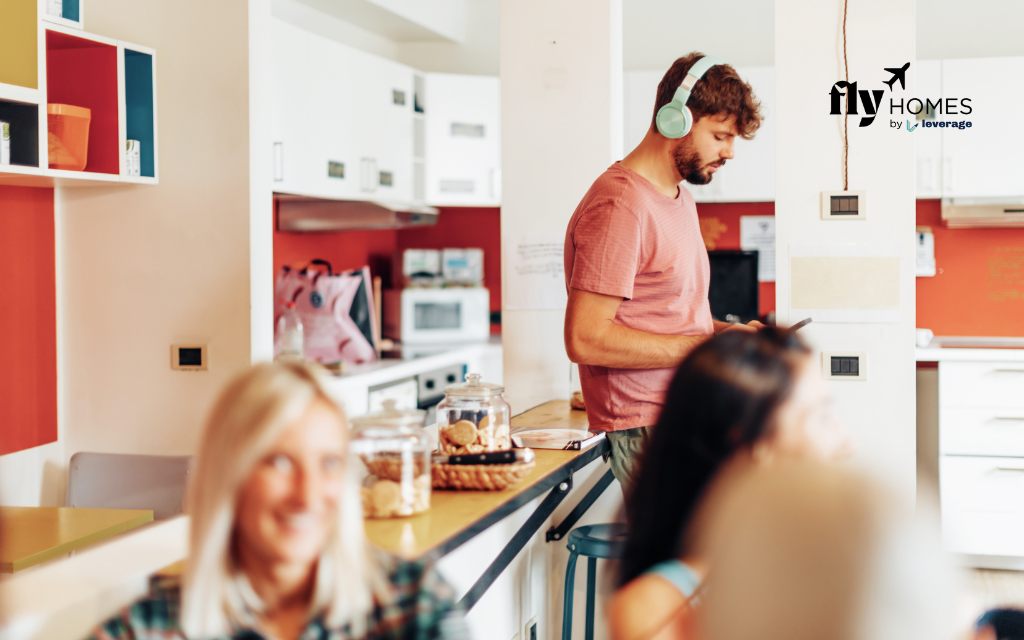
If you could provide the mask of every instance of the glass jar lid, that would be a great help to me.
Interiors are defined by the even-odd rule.
[[[481,374],[474,373],[466,374],[466,382],[449,385],[444,388],[444,392],[448,396],[471,397],[489,397],[499,395],[503,392],[504,387],[496,384],[481,381]]]
[[[418,409],[408,410],[403,410],[396,408],[396,401],[392,399],[383,400],[383,409],[378,412],[365,415],[351,419],[352,426],[361,429],[371,427],[424,427],[426,411]]]

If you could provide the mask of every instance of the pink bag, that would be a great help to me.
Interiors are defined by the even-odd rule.
[[[275,287],[275,355],[280,353],[281,336],[278,327],[278,321],[284,311],[286,301],[294,301],[303,325],[305,359],[327,364],[343,361],[354,364],[376,361],[375,345],[378,340],[368,266],[361,270],[335,275],[329,262],[314,259],[308,266],[299,271],[283,265],[278,275]],[[313,264],[325,266],[328,273],[310,268]]]

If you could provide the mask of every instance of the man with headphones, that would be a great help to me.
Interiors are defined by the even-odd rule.
[[[647,436],[646,428],[656,423],[674,370],[689,351],[717,331],[754,329],[713,321],[708,300],[710,269],[692,194],[680,183],[707,184],[732,155],[734,137],[752,138],[762,121],[760,106],[749,86],[724,61],[695,52],[675,61],[659,84],[651,127],[642,142],[620,162],[613,164],[595,181],[574,212],[567,229],[564,251],[565,277],[569,296],[563,333],[569,358],[580,365],[581,384],[591,430],[608,432],[611,468],[627,495],[636,471],[634,462]]]

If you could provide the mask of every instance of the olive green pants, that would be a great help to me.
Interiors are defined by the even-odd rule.
[[[638,461],[642,450],[649,440],[649,427],[639,427],[631,429],[608,432],[606,436],[610,446],[609,452],[604,455],[604,460],[609,462],[613,475],[620,483],[624,495],[627,500],[639,473]]]

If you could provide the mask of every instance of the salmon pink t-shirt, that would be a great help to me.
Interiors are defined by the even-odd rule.
[[[710,335],[714,331],[708,298],[710,271],[708,256],[700,232],[695,202],[689,191],[681,184],[676,198],[668,198],[638,174],[616,162],[597,179],[578,206],[569,223],[564,246],[564,267],[567,287],[623,298],[613,321],[630,328],[661,335]],[[656,424],[675,368],[647,369],[620,369],[580,364],[581,385],[591,429],[602,431],[615,431]]]

